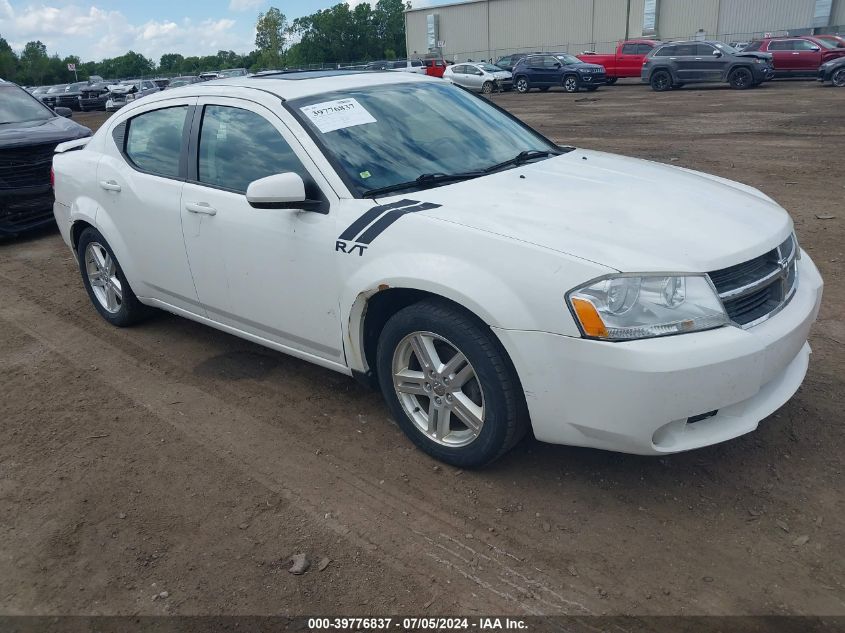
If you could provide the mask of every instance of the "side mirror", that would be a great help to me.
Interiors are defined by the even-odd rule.
[[[820,47],[814,45],[809,49],[815,52],[817,52],[821,50]]]
[[[73,112],[70,108],[64,107],[55,107],[54,112],[58,115],[65,118],[72,118]]]
[[[717,58],[721,57],[722,55],[721,51],[717,50],[713,50],[712,55]]]
[[[247,188],[246,199],[252,207],[262,209],[287,209],[317,211],[323,208],[323,202],[319,200],[310,200],[306,198],[305,185],[301,176],[292,172],[286,172],[259,179],[250,183]]]

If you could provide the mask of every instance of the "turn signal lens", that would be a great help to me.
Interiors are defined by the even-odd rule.
[[[601,338],[607,338],[608,334],[607,330],[598,312],[593,304],[588,299],[572,298],[572,304],[585,333],[589,336]]]

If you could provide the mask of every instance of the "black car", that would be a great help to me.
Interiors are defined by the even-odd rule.
[[[511,72],[516,64],[522,59],[531,54],[538,55],[546,53],[538,52],[523,52],[504,56],[495,61],[494,65],[498,67]]]
[[[590,92],[607,83],[606,69],[602,65],[586,63],[574,56],[564,53],[549,54],[529,55],[517,62],[512,71],[513,79],[513,84],[518,93],[526,93],[534,87],[546,92],[552,86],[561,86],[568,92],[577,92],[583,88]]]
[[[714,83],[727,82],[733,89],[745,89],[758,86],[762,83],[775,77],[771,54],[756,52],[741,52],[722,42],[714,41],[684,41],[666,43],[653,49],[646,58],[641,73],[641,80],[651,85],[652,89],[659,92],[679,88],[688,83]]]
[[[70,84],[66,87],[64,91],[57,94],[54,101],[53,106],[65,107],[70,108],[73,110],[79,110],[80,108],[79,100],[81,95],[81,90],[89,85],[89,82],[85,81],[86,82],[78,82]]]
[[[98,82],[86,86],[81,89],[79,100],[79,106],[82,111],[104,111],[106,103],[109,97],[108,85],[113,85],[109,82]]]
[[[50,177],[54,149],[58,143],[91,136],[91,130],[61,116],[48,108],[37,99],[16,85],[0,80],[0,235],[12,235],[53,222],[53,194]],[[59,108],[59,112],[69,115],[70,111]]]
[[[822,82],[830,82],[837,87],[845,87],[845,57],[832,60],[821,65],[819,69],[817,79]]]
[[[69,84],[59,84],[50,87],[45,91],[37,95],[37,98],[43,103],[49,107],[55,107],[59,95],[64,93]]]

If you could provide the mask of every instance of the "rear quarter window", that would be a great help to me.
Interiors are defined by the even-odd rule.
[[[124,149],[125,156],[140,170],[168,178],[178,178],[182,143],[182,135],[188,106],[178,106],[146,112],[129,120]]]

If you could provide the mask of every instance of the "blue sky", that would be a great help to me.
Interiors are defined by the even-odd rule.
[[[253,48],[255,21],[258,13],[275,5],[290,19],[328,7],[343,0],[207,0],[203,1],[153,0],[0,0],[0,34],[19,52],[29,40],[40,40],[46,44],[50,54],[57,53],[61,56],[78,53],[84,60],[96,60],[121,54],[131,49],[158,60],[162,53],[174,52],[190,55],[212,54],[220,49],[247,52]],[[415,7],[442,4],[448,0],[414,0]],[[347,0],[352,6],[362,0]]]

